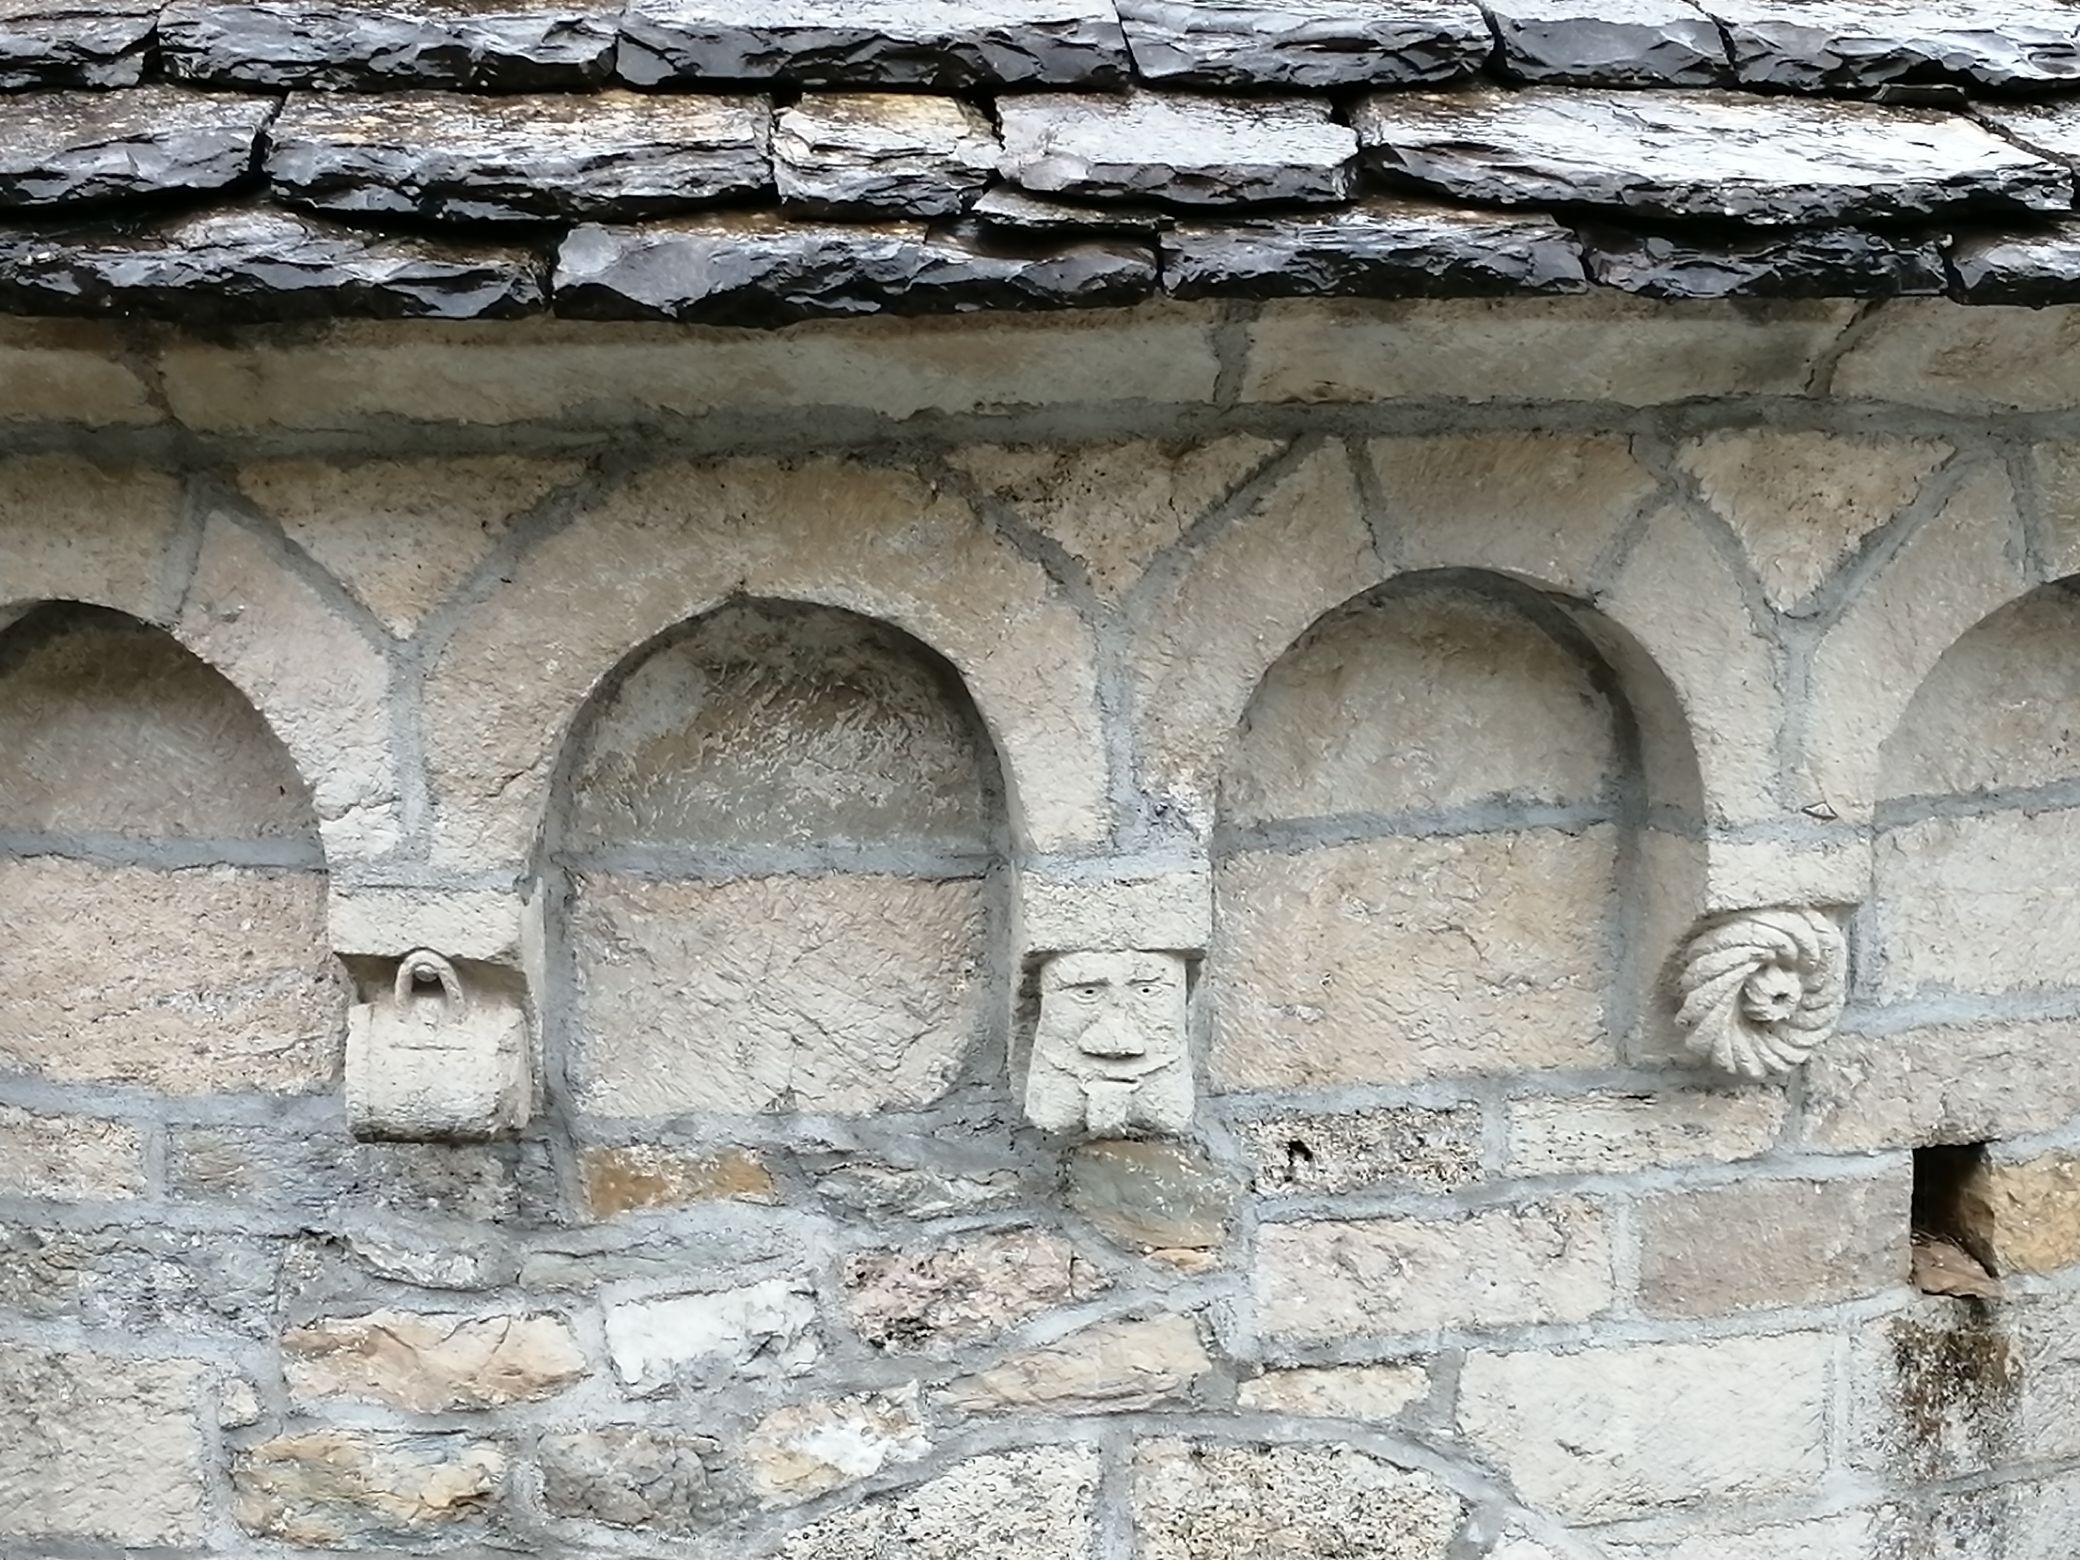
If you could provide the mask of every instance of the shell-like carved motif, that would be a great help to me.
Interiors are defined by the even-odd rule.
[[[1777,908],[1743,912],[1707,925],[1695,934],[1685,950],[1676,981],[1679,1003],[1676,1018],[1691,1051],[1726,1071],[1756,1080],[1789,1072],[1806,1062],[1837,1026],[1846,1000],[1846,942],[1835,922],[1822,912],[1801,908]]]

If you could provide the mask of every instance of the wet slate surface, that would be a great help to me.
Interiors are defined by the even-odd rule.
[[[1175,224],[1176,216],[1157,207],[1115,204],[1090,204],[1037,195],[1001,183],[986,191],[971,207],[969,215],[988,227],[1034,236],[1068,236],[1091,233],[1153,235]]]
[[[1469,0],[1116,0],[1136,71],[1143,79],[1169,86],[1254,87],[1317,89],[1442,82],[1479,72],[1493,49],[1493,40],[1481,11]]]
[[[738,80],[790,82],[813,86],[887,86],[952,91],[983,85],[1112,87],[1129,79],[1125,40],[1109,0],[630,0],[622,19],[618,72],[637,87]]]
[[[1509,77],[1530,82],[1623,86],[1707,86],[1724,80],[1729,72],[1726,51],[1716,23],[1686,0],[1483,0],[1500,47],[1500,67]]]
[[[1843,3],[1839,0],[1707,0],[1707,8],[1723,27],[1739,79],[1756,87],[1805,92],[1866,89],[1892,83],[1972,82],[1998,88],[2042,89],[2080,84],[2080,10],[2057,4],[2004,4],[1999,0],[1933,0],[1895,5]]]
[[[193,92],[163,85],[108,92],[35,92],[0,96],[0,207],[56,206],[219,189],[245,177],[253,167],[259,135],[279,106],[273,98]]]
[[[2066,222],[2036,233],[1976,235],[1957,244],[1950,253],[1956,296],[1973,303],[2039,306],[2080,302],[2080,223]]]
[[[2001,135],[2031,151],[2070,166],[2080,166],[2080,100],[2068,99],[2055,102],[2035,103],[1981,103],[1975,106],[1975,117]]]
[[[159,0],[0,0],[0,90],[13,91],[39,86],[109,88],[133,85],[141,79],[160,6]]]
[[[1377,94],[1360,102],[1354,120],[1373,167],[1470,201],[1505,205],[1562,204],[1626,209],[1657,218],[1732,220],[1763,226],[1852,223],[1965,211],[2063,210],[2073,203],[2070,171],[2024,151],[1957,116],[1933,111],[1704,91],[1682,93],[1614,92],[1533,88],[1514,93],[1488,89],[1456,94]]]
[[[513,318],[543,309],[545,261],[530,250],[477,246],[466,249],[419,239],[368,233],[281,211],[240,207],[146,225],[130,224],[71,231],[0,230],[0,309],[23,313],[132,315],[204,323],[335,317],[460,320]]]
[[[1180,223],[1162,238],[1165,290],[1180,298],[1332,296],[1415,297],[1579,292],[1586,288],[1580,245],[1572,232],[1542,215],[1475,211],[1391,198],[1375,198],[1350,209],[1319,217],[1297,216],[1222,223]]]
[[[1004,148],[1001,172],[1027,191],[1091,199],[1153,200],[1182,207],[1343,202],[1354,191],[1357,142],[1350,129],[1331,120],[1327,103],[1313,100],[1264,100],[1178,94],[1138,93],[1120,97],[1045,94],[1004,99],[998,104]]]
[[[280,199],[338,213],[414,217],[436,221],[489,222],[598,217],[636,218],[677,211],[770,188],[770,102],[762,97],[633,94],[482,96],[414,91],[380,96],[305,93],[290,100],[271,132],[265,172]]]
[[[214,85],[369,90],[423,86],[485,91],[573,90],[598,85],[609,76],[614,50],[616,5],[591,5],[559,0],[429,0],[418,5],[391,0],[171,0],[159,18],[159,41],[166,71],[172,77]]]
[[[1722,231],[1642,231],[1590,226],[1581,230],[1590,275],[1600,284],[1655,299],[1883,297],[1939,294],[1946,289],[1946,276],[1940,242],[1935,236],[1853,229],[1787,230],[1759,235]]]
[[[995,132],[986,115],[959,100],[912,93],[810,94],[779,115],[772,134],[776,181],[783,206],[811,216],[940,218],[957,214],[969,205],[992,178],[999,148]]]
[[[853,226],[789,223],[766,214],[732,214],[635,228],[579,227],[564,241],[556,267],[555,304],[558,314],[593,319],[659,319],[770,326],[817,317],[1124,305],[1150,297],[1157,276],[1151,248],[1122,238],[1043,246],[989,241],[973,230],[915,225]]]

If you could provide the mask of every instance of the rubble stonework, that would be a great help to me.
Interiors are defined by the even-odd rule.
[[[2066,1554],[2080,1490],[2071,1335],[2080,1280],[2080,941],[2068,909],[2079,861],[2080,313],[1920,300],[1644,301],[1572,284],[1574,229],[1525,211],[1427,217],[1392,199],[1223,220],[1151,206],[1138,242],[1212,297],[1062,313],[789,325],[337,322],[185,330],[125,321],[0,321],[0,1541],[27,1556],[572,1553],[640,1560],[1338,1555],[1373,1560],[2033,1560]],[[780,94],[795,201],[906,211],[917,286],[992,296],[1005,254],[971,217],[977,120],[883,100],[907,78],[800,96],[777,65],[764,86],[629,112],[725,184],[753,157],[745,93]],[[1141,5],[1117,43],[1053,0],[1004,0],[1002,27],[859,64],[898,78],[1023,48],[1037,71],[1091,71],[1121,48],[1212,78],[1342,67],[1346,37],[1395,38],[1413,77],[1444,71],[1465,17],[1449,6]],[[1594,45],[1648,73],[1709,68],[1688,9],[1500,5],[1528,74]],[[391,160],[449,178],[413,112],[293,99],[271,147],[343,200]],[[508,222],[508,271],[430,270],[429,239],[368,228],[310,275],[438,313],[457,290],[539,284],[547,250]],[[1476,297],[1256,301],[1221,278],[1418,270],[1432,242]],[[515,5],[480,15],[485,72],[582,72],[587,12]],[[295,17],[247,5],[170,7],[192,70],[232,43],[287,61]],[[456,15],[307,11],[306,33],[423,43],[366,68],[435,70]],[[651,7],[659,60],[784,47],[727,7]],[[693,238],[654,271],[622,252],[602,276],[668,312],[719,286]],[[107,260],[110,297],[224,256],[166,240],[135,266]],[[751,223],[798,247],[813,223],[734,209],[671,219],[684,235]],[[1282,58],[1249,29],[1274,9],[1314,18]],[[1821,233],[1741,261],[1796,275]],[[78,10],[116,63],[126,11]],[[522,36],[543,15],[575,27],[552,51]],[[1655,264],[1710,263],[1681,233]],[[833,20],[819,70],[851,58]]]

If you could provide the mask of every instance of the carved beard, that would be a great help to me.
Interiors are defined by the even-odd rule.
[[[1137,1077],[1122,1079],[1103,1076],[1105,1058],[1085,1056],[1078,1044],[1090,1025],[1049,1024],[1044,1020],[1035,1038],[1026,1091],[1026,1115],[1034,1125],[1056,1133],[1083,1129],[1097,1136],[1121,1136],[1142,1128],[1162,1133],[1181,1131],[1190,1123],[1193,1106],[1193,1084],[1184,1057],[1175,1055],[1156,1061]],[[1174,1041],[1146,1040],[1152,1057],[1174,1047]]]

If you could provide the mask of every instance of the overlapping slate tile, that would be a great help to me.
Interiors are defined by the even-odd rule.
[[[1580,244],[1572,232],[1540,214],[1479,211],[1379,196],[1337,213],[1179,224],[1161,239],[1165,290],[1180,298],[1329,296],[1422,297],[1579,292],[1586,289]]]
[[[2064,99],[2038,103],[2003,103],[1979,102],[1972,107],[1975,117],[2006,138],[2035,153],[2073,167],[2080,167],[2080,100]]]
[[[1979,234],[1963,239],[1951,248],[1949,257],[1955,280],[1954,294],[1970,303],[2040,306],[2080,302],[2080,223],[2067,221],[2036,231],[2007,234]]]
[[[1482,0],[1500,45],[1500,65],[1504,74],[1523,81],[1611,86],[1702,86],[1723,80],[1729,71],[1724,44],[1716,24],[1688,0]]]
[[[129,223],[51,230],[0,230],[0,311],[51,314],[119,314],[208,323],[345,316],[455,320],[508,318],[540,311],[545,301],[543,257],[527,249],[458,245],[366,232],[274,209],[241,206],[142,225]]]
[[[1852,297],[1867,298],[1940,294],[1948,284],[1940,244],[1935,236],[1846,228],[1731,233],[1719,228],[1641,231],[1588,225],[1581,232],[1590,273],[1599,284],[1652,298],[1677,300],[1737,297],[1812,298]]]
[[[1911,0],[1879,5],[1862,0],[1704,0],[1706,8],[1723,27],[1739,79],[1752,85],[1790,91],[1857,90],[1892,84],[1970,82],[1996,87],[2046,87],[2080,82],[2080,9],[2049,0]]]
[[[1728,219],[1758,225],[1809,225],[1946,214],[1970,209],[2050,211],[2071,207],[2073,190],[2070,171],[2015,147],[1960,116],[1924,110],[1724,92],[1614,92],[1533,88],[1518,92],[1489,89],[1453,94],[1377,94],[1360,102],[1355,123],[1374,167],[1469,201],[1510,205],[1559,203],[1623,208],[1659,217]]]
[[[31,92],[0,97],[0,207],[50,206],[218,189],[245,177],[253,167],[259,135],[279,106],[273,98],[194,92],[168,86],[148,86],[109,92]]]
[[[1492,52],[1493,40],[1484,17],[1471,0],[1117,0],[1137,74],[1144,79],[1168,85],[1318,89],[1440,82],[1478,72]]]
[[[39,86],[108,88],[132,85],[140,81],[161,0],[0,0],[0,90],[12,91]]]
[[[1124,38],[1110,0],[630,0],[622,17],[618,73],[635,86],[776,80],[814,86],[890,86],[950,91],[993,86],[1117,86],[1129,78]]]
[[[1004,98],[998,106],[1005,150],[999,171],[1026,190],[1081,198],[1154,200],[1180,206],[1245,206],[1270,203],[1341,203],[1354,189],[1357,141],[1350,129],[1333,121],[1327,103],[1308,99],[1272,100],[1139,92],[1123,96],[1048,94]]]
[[[1069,236],[1081,233],[1153,235],[1175,224],[1175,216],[1159,207],[1075,202],[1033,194],[1001,183],[986,191],[971,208],[970,215],[987,227],[1030,236]]]
[[[347,214],[408,215],[440,221],[527,221],[558,217],[640,217],[682,210],[770,188],[770,101],[753,96],[612,93],[475,96],[454,93],[302,94],[291,100],[271,132],[265,171],[281,199]]]
[[[866,226],[794,223],[763,213],[735,213],[627,228],[590,225],[577,228],[564,240],[556,268],[555,305],[559,314],[598,319],[665,319],[768,326],[817,317],[879,313],[906,314],[1127,305],[1151,296],[1156,275],[1153,249],[1122,239],[1096,239],[1047,247],[993,242],[974,232],[909,224]]]
[[[779,115],[773,134],[775,170],[782,205],[812,215],[936,218],[957,214],[973,201],[993,175],[998,149],[995,131],[983,113],[956,99],[896,92],[809,95]]]
[[[217,85],[372,90],[420,86],[485,91],[571,90],[603,82],[611,70],[618,0],[171,0],[161,14],[158,35],[165,71],[172,77]]]

